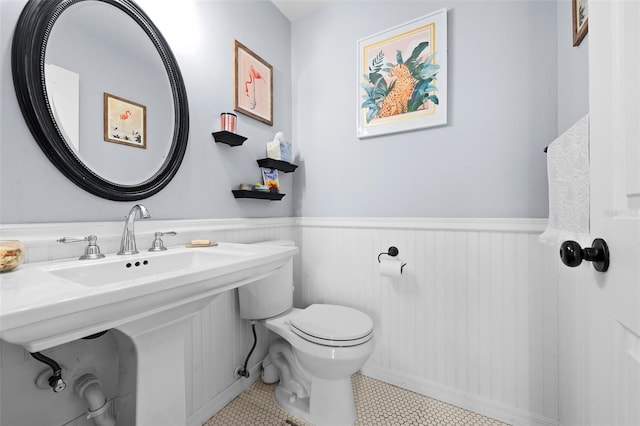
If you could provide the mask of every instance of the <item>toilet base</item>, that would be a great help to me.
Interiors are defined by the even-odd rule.
[[[356,409],[352,386],[351,377],[337,380],[329,380],[312,376],[310,397],[300,398],[280,385],[276,389],[274,400],[281,408],[304,421],[317,426],[352,426],[356,419]]]

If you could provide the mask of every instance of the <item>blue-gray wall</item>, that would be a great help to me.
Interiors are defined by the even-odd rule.
[[[572,24],[571,16],[572,10],[570,0],[560,0],[557,4],[558,26],[557,43],[558,101],[558,134],[561,134],[569,128],[581,118],[589,112],[588,69],[588,42],[589,38],[588,33],[579,46],[573,47]]]
[[[188,91],[191,120],[189,146],[185,159],[175,179],[160,193],[143,201],[157,219],[293,216],[502,217],[547,217],[546,161],[542,148],[587,112],[587,37],[578,49],[571,46],[570,1],[336,1],[291,25],[269,1],[186,1],[183,8],[169,13],[153,0],[139,1],[166,36],[179,62]],[[356,40],[442,8],[448,8],[449,122],[447,126],[360,140],[356,136]],[[0,223],[119,220],[133,203],[110,202],[90,195],[68,181],[45,157],[31,136],[20,113],[13,92],[10,67],[10,44],[14,25],[26,0],[0,0],[0,89]],[[274,127],[270,127],[239,114],[239,132],[250,139],[240,148],[213,143],[210,132],[218,129],[218,114],[232,109],[232,41],[236,38],[274,65]],[[233,199],[229,189],[242,182],[254,182],[261,178],[254,161],[263,156],[264,145],[280,129],[293,143],[299,169],[280,178],[286,197],[280,202]]]
[[[281,202],[234,199],[230,191],[242,182],[254,183],[262,178],[255,160],[265,156],[266,142],[271,141],[277,130],[291,136],[291,72],[290,23],[270,1],[204,1],[182,2],[180,8],[167,8],[167,3],[147,0],[139,2],[158,26],[169,42],[180,66],[188,93],[190,113],[189,144],[184,161],[176,176],[164,190],[152,197],[142,201],[149,209],[154,219],[253,217],[293,216],[292,174],[281,176],[282,192],[288,193]],[[49,162],[32,137],[19,110],[12,84],[10,57],[12,33],[25,0],[0,0],[0,110],[0,223],[11,223],[120,220],[134,203],[115,202],[95,197],[72,184]],[[274,127],[269,126],[240,114],[237,132],[249,138],[243,146],[231,148],[214,142],[210,132],[219,130],[219,113],[233,110],[233,39],[239,40],[271,64],[274,70]]]
[[[304,179],[295,180],[296,214],[304,216],[497,217],[547,217],[546,162],[543,148],[556,136],[557,116],[556,2],[545,1],[336,1],[322,11],[294,22],[292,28],[294,143],[299,149]],[[359,39],[443,8],[448,8],[449,122],[446,126],[366,139],[356,138],[356,112],[359,106],[356,91],[356,43]]]

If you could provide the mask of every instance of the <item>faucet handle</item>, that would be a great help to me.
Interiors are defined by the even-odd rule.
[[[100,252],[100,248],[97,244],[97,239],[98,239],[96,235],[90,235],[82,238],[76,237],[64,237],[56,241],[67,244],[65,243],[71,243],[75,242],[88,241],[88,244],[83,255],[78,260],[96,259],[103,258],[106,256]]]
[[[177,233],[173,231],[169,231],[167,232],[155,232],[154,235],[154,240],[151,247],[148,251],[152,252],[161,251],[166,251],[167,249],[164,245],[164,241],[160,238],[165,235],[177,235]]]

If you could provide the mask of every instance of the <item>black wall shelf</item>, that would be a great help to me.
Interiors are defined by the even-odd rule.
[[[212,133],[216,143],[224,143],[230,146],[237,146],[242,145],[247,138],[238,134],[227,131],[220,131],[216,132]]]
[[[286,194],[271,192],[264,191],[246,190],[231,190],[235,198],[251,198],[256,199],[277,200],[281,200]]]
[[[262,159],[258,159],[257,162],[260,167],[267,168],[273,168],[282,171],[286,173],[293,172],[298,166],[285,161],[277,160],[269,158],[264,158]]]
[[[246,198],[268,200],[281,200],[286,194],[274,192],[251,190],[239,190],[232,190],[233,196],[237,199]],[[224,131],[212,132],[212,135],[216,143],[223,143],[232,146],[241,146],[247,138],[236,133]],[[285,161],[268,158],[257,159],[259,167],[276,169],[285,173],[293,172],[299,166]]]

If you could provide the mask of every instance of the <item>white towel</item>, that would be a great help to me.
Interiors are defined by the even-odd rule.
[[[573,240],[578,242],[583,246],[590,246],[590,241],[589,152],[589,116],[586,115],[548,146],[547,155],[549,194],[549,217],[547,229],[539,238],[543,243],[557,247],[565,240]]]

